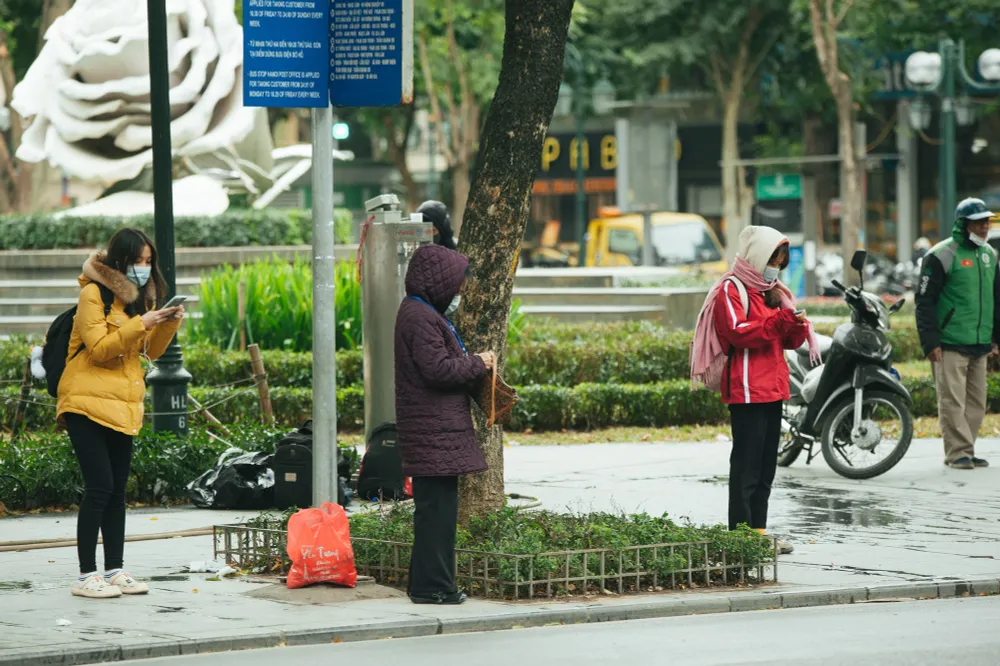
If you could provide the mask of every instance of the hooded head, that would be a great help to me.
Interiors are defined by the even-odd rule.
[[[454,297],[458,294],[465,279],[469,260],[457,252],[438,245],[425,245],[417,249],[410,262],[405,279],[406,295],[420,298],[443,314]]]
[[[422,214],[426,222],[430,222],[434,227],[435,243],[452,250],[458,249],[454,239],[454,234],[447,206],[442,202],[433,200],[429,200],[420,205],[415,212]]]
[[[763,275],[773,255],[778,248],[789,244],[789,240],[780,232],[772,228],[764,226],[748,226],[741,233],[739,237],[739,256],[755,270]],[[787,253],[780,269],[786,268],[789,260]]]
[[[975,235],[982,239],[978,244],[984,244],[989,232],[990,222],[994,215],[981,199],[968,198],[957,204],[955,216],[956,220],[953,228],[952,237],[961,244],[970,239],[970,231],[976,231]]]

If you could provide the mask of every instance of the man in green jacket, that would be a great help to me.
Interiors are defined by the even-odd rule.
[[[971,469],[988,466],[988,461],[975,456],[974,446],[985,414],[987,401],[987,357],[998,353],[997,343],[1000,338],[1000,276],[997,265],[997,254],[987,242],[992,214],[982,200],[969,198],[957,206],[952,236],[932,248],[922,262],[921,275],[916,297],[916,320],[923,351],[931,362],[936,386],[940,424],[945,448],[945,464],[956,469]]]

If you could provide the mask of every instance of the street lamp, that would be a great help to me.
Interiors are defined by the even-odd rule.
[[[171,124],[169,90],[170,82],[168,51],[168,26],[165,0],[147,0],[148,28],[148,54],[149,62],[155,238],[160,268],[167,285],[168,299],[176,294],[176,275],[174,225],[172,198],[172,179]],[[193,377],[184,369],[181,349],[175,337],[147,377],[147,383],[152,387],[153,431],[170,431],[180,436],[188,433],[187,413],[187,386]]]
[[[938,53],[917,52],[909,56],[905,65],[906,80],[918,93],[932,94],[941,98],[940,132],[942,144],[940,152],[939,196],[941,237],[946,238],[950,233],[956,197],[956,144],[955,131],[956,123],[966,125],[975,121],[975,113],[966,94],[957,98],[957,87],[959,76],[965,88],[981,92],[1000,93],[1000,85],[994,86],[975,81],[966,69],[965,62],[964,42],[957,43],[949,39],[940,42]],[[1000,49],[993,48],[985,51],[978,60],[979,70],[985,80],[993,82],[1000,81]],[[930,123],[930,105],[919,96],[911,105],[910,114],[913,125],[918,129],[925,129]]]

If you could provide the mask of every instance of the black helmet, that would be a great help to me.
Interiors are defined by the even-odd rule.
[[[955,214],[956,220],[967,220],[978,221],[994,217],[994,215],[987,207],[983,200],[975,198],[967,198],[957,205]]]
[[[433,200],[429,200],[420,205],[415,212],[422,214],[425,222],[429,222],[434,226],[438,233],[435,237],[435,243],[451,249],[458,249],[454,239],[454,234],[447,206],[442,202]]]

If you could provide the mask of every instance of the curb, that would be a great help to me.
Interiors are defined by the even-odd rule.
[[[501,615],[443,619],[410,617],[405,620],[333,628],[251,633],[221,637],[149,643],[137,638],[99,647],[46,650],[16,649],[0,655],[0,666],[66,666],[277,647],[365,641],[506,630],[547,626],[662,618],[678,616],[813,607],[907,600],[944,599],[978,596],[1000,595],[1000,578],[976,578],[972,579],[943,579],[900,584],[778,591],[721,593],[684,597],[647,598],[610,605],[600,604],[559,608],[526,607],[520,611]]]

